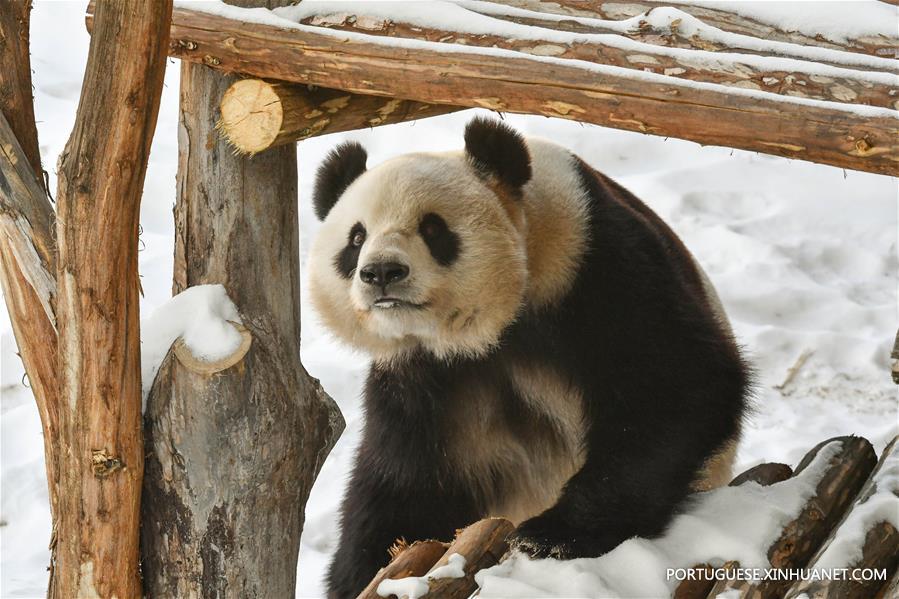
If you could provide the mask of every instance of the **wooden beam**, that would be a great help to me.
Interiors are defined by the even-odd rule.
[[[172,1],[128,1],[99,3],[74,130],[59,160],[58,221],[58,305],[61,443],[57,597],[138,597],[142,595],[139,571],[139,532],[141,486],[144,464],[141,417],[138,250],[139,209],[147,162],[157,117],[165,70]]]
[[[252,155],[267,149],[319,135],[396,123],[459,111],[458,107],[355,94],[333,90],[254,79],[246,79],[234,83],[224,94],[220,105],[221,115],[218,127],[229,143],[240,153]]]
[[[242,21],[182,7],[175,9],[170,54],[181,59],[254,76],[429,103],[487,107],[493,110],[553,116],[618,128],[812,161],[846,168],[895,175],[899,174],[899,121],[896,110],[814,101],[749,90],[743,90],[577,61],[535,56],[493,48],[475,48],[414,40],[396,40],[312,27],[283,27]]]
[[[823,35],[812,36],[773,25],[720,8],[705,5],[701,2],[687,4],[677,3],[674,7],[720,30],[754,37],[761,39],[807,46],[814,46],[889,58],[899,58],[899,39],[879,36],[864,37],[851,37],[845,40],[828,39]],[[625,2],[602,0],[591,2],[579,0],[487,0],[492,3],[505,4],[540,12],[617,21],[641,15],[653,9],[672,7],[671,3],[660,0],[629,0]],[[899,0],[883,0],[892,3]]]
[[[394,12],[389,5],[375,5],[366,12],[353,13],[342,10],[328,10],[328,4],[319,4],[320,12],[302,19],[301,23],[318,27],[366,34],[471,46],[501,48],[529,55],[578,60],[669,76],[680,79],[719,84],[725,87],[752,89],[796,97],[899,109],[899,76],[893,72],[863,71],[790,57],[750,54],[719,54],[703,48],[690,50],[643,43],[639,44],[619,34],[575,34],[505,22],[492,15],[469,12],[469,16],[494,21],[496,33],[473,33],[445,28],[425,27],[416,22],[405,22],[386,16]],[[460,17],[466,14],[462,7],[458,7]],[[488,4],[478,4],[483,12]]]

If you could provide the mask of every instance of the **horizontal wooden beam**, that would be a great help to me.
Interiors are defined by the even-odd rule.
[[[533,56],[510,50],[392,38],[299,25],[274,17],[251,17],[263,22],[244,22],[242,13],[233,8],[220,15],[202,11],[198,8],[175,8],[170,55],[219,69],[265,78],[315,85],[358,93],[414,100],[418,102],[489,108],[494,110],[559,117],[611,127],[800,159],[858,170],[899,176],[899,113],[892,109],[817,101],[675,78],[641,71],[548,56]]]

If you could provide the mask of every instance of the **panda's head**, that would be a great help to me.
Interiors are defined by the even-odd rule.
[[[522,136],[500,122],[476,117],[466,128],[464,152],[405,154],[366,171],[367,152],[357,143],[346,143],[333,150],[319,168],[314,191],[314,208],[323,223],[312,248],[310,259],[310,292],[314,305],[325,322],[341,339],[383,361],[420,349],[441,357],[484,354],[493,346],[521,308],[527,282],[527,261],[521,188],[531,177],[530,157]]]

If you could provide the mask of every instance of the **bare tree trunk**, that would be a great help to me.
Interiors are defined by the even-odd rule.
[[[182,63],[174,293],[198,284],[221,283],[226,287],[253,339],[248,352],[236,365],[216,373],[203,373],[170,353],[160,369],[150,396],[145,420],[148,458],[145,479],[142,548],[145,591],[151,597],[293,597],[295,587],[297,558],[307,497],[320,467],[344,426],[338,408],[300,364],[300,315],[296,148],[292,144],[265,151],[251,158],[236,155],[215,130],[221,97],[235,78],[199,65]]]
[[[138,249],[139,204],[161,94],[173,2],[130,1],[99,3],[74,130],[60,159],[57,234],[60,254],[57,263],[61,443],[58,524],[58,582],[55,594],[60,597],[139,597],[139,521],[143,457],[141,427]]]

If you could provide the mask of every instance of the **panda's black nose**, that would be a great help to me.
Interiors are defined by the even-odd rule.
[[[370,264],[363,266],[360,270],[360,278],[364,283],[381,287],[385,287],[390,284],[403,280],[409,275],[409,268],[405,265],[394,262],[379,262]]]

